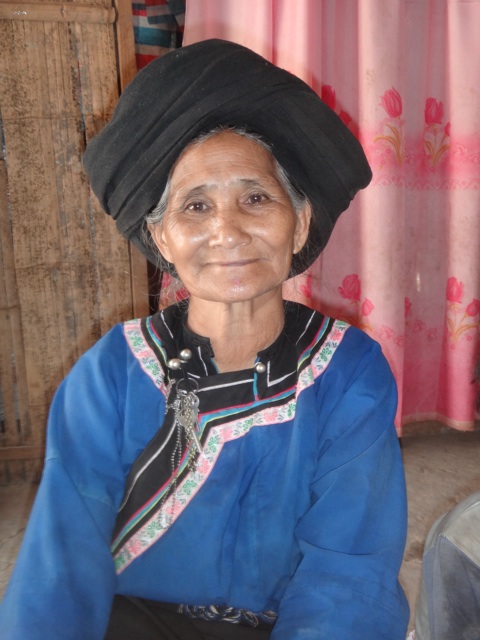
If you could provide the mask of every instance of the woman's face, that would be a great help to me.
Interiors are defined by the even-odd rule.
[[[222,132],[197,145],[188,147],[178,161],[172,174],[168,204],[162,222],[150,228],[154,241],[165,259],[174,264],[180,278],[192,297],[208,301],[232,303],[250,300],[274,293],[281,296],[281,285],[288,277],[293,253],[299,252],[306,241],[311,212],[308,204],[299,212],[295,212],[286,191],[276,173],[271,154],[256,142],[230,132]]]

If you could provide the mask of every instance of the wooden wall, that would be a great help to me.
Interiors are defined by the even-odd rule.
[[[91,194],[81,162],[86,143],[110,118],[121,87],[135,74],[130,1],[97,0],[66,2],[0,2],[0,116],[2,151],[0,155],[0,262],[2,269],[0,280],[0,482],[37,477],[43,460],[47,411],[56,388],[78,357],[116,322],[147,312],[146,269],[138,255],[130,256],[130,249]]]

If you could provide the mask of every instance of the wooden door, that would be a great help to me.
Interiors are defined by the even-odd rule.
[[[78,357],[115,323],[148,312],[146,265],[117,232],[113,221],[104,214],[90,191],[82,165],[82,157],[87,141],[108,122],[122,86],[136,73],[130,1],[97,0],[64,2],[0,2],[0,118],[2,150],[0,158],[0,263],[3,269],[0,283],[0,482],[37,475],[43,458],[47,412],[56,388]]]

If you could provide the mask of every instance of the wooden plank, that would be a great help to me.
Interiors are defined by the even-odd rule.
[[[16,460],[27,460],[44,459],[45,451],[43,447],[23,446],[18,446],[16,447],[8,447],[0,448],[0,462],[6,462]]]
[[[115,26],[120,86],[122,92],[133,78],[137,72],[133,29],[132,6],[131,0],[115,0],[115,5],[118,17]],[[131,283],[131,292],[133,307],[133,316],[138,317],[149,315],[147,261],[135,247],[136,246],[129,244],[129,252]]]
[[[70,154],[71,167],[59,175],[55,171],[60,155],[59,149],[67,148],[77,129],[76,122],[70,119],[54,120],[28,120],[25,131],[22,123],[6,123],[5,131],[11,153],[24,159],[21,165],[14,162],[10,164],[12,191],[13,230],[15,239],[17,278],[24,326],[27,330],[26,341],[27,376],[29,392],[30,412],[34,419],[36,444],[42,441],[48,406],[58,385],[80,355],[101,336],[98,307],[99,294],[92,245],[91,230],[86,210],[77,196],[85,186],[81,175],[76,173],[74,160]],[[35,194],[37,199],[35,209],[31,211],[30,230],[24,226],[21,211],[22,203],[33,201]],[[22,182],[22,171],[37,178],[33,184],[42,183],[44,191],[34,194],[32,188]],[[39,144],[38,153],[27,159],[22,144],[34,150]],[[43,158],[41,165],[36,161]],[[38,233],[32,233],[34,227]]]
[[[86,142],[102,130],[106,123],[110,120],[119,95],[119,86],[115,46],[114,29],[100,25],[76,24],[71,27],[77,44],[78,66],[82,91],[82,106],[85,130],[85,138]]]
[[[130,259],[131,285],[131,290],[133,309],[134,317],[144,317],[150,315],[149,296],[148,273],[148,265],[146,259],[134,245],[129,243]]]
[[[2,430],[0,434],[0,453],[6,450],[6,446],[21,444],[30,434],[28,415],[26,378],[19,303],[16,294],[15,272],[13,268],[13,261],[8,206],[5,164],[2,158],[0,162],[0,263],[2,267],[2,276],[0,283],[0,399],[2,418]],[[17,479],[25,480],[26,474],[25,462],[19,461],[10,461],[0,465],[0,484]]]
[[[2,267],[2,276],[0,280],[0,380],[1,398],[3,410],[3,431],[1,439],[1,445],[18,444],[29,435],[28,402],[22,328],[13,252],[13,242],[8,197],[7,171],[3,156],[0,160],[0,263]]]
[[[116,18],[116,10],[112,7],[106,8],[94,5],[81,5],[70,3],[14,2],[6,2],[0,0],[0,20],[37,21],[70,22],[89,23],[110,24],[114,22]]]
[[[43,439],[48,404],[64,372],[64,367],[72,364],[72,360],[66,363],[61,344],[69,342],[69,336],[64,334],[65,319],[59,311],[63,302],[62,277],[61,233],[57,224],[58,208],[55,175],[55,162],[52,144],[52,119],[26,118],[4,122],[5,141],[7,152],[16,270],[23,325],[25,330],[25,351],[30,412],[33,419],[33,442],[38,445]],[[32,26],[40,26],[33,23],[28,23],[31,41],[35,40]]]
[[[117,15],[117,19],[115,25],[116,41],[118,56],[118,67],[121,92],[125,88],[135,75],[137,71],[135,53],[135,46],[133,29],[132,0],[114,0]]]
[[[113,220],[103,212],[95,196],[91,193],[89,203],[96,259],[96,269],[99,291],[99,315],[102,334],[114,324],[133,315],[130,267],[128,253],[128,245],[116,229]],[[82,46],[79,52],[79,66],[83,84],[87,85],[92,89],[83,99],[86,142],[100,131],[111,118],[119,93],[114,34],[109,32],[99,45],[99,50],[96,56],[92,56],[92,44],[98,41],[98,35],[91,25],[75,25],[82,33],[81,39]],[[102,59],[109,59],[111,64],[102,63]]]
[[[10,282],[14,274],[11,251],[9,249],[11,239],[8,209],[6,173],[5,164],[2,158],[0,165],[0,262],[2,266],[2,276],[0,280],[0,402],[2,417],[2,430],[0,434],[0,444],[17,444],[19,436],[17,425],[17,416],[15,406],[15,388],[13,338],[11,334],[10,318],[13,308],[9,295],[11,287]]]

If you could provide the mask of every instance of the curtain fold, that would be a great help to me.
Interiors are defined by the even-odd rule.
[[[480,359],[480,134],[477,127],[480,120],[480,44],[480,1],[471,0],[295,0],[196,0],[187,4],[184,44],[216,36],[241,43],[306,80],[356,134],[365,148],[374,176],[371,186],[359,195],[337,225],[329,245],[311,269],[286,287],[286,295],[361,327],[380,342],[394,372],[399,390],[398,429],[411,422],[434,419],[464,431],[474,428],[476,396],[475,365]]]

